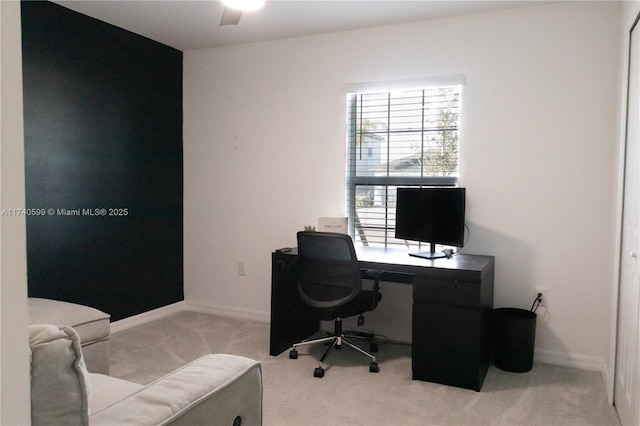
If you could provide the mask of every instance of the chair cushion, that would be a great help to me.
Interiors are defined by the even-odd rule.
[[[80,340],[76,332],[70,327],[45,324],[29,325],[29,334],[31,373],[31,415],[32,425],[89,425],[89,412],[90,390],[89,374],[85,366],[80,346]]]
[[[90,413],[97,413],[117,403],[143,389],[143,385],[106,375],[95,373],[90,373],[90,377],[92,390],[92,397],[90,403]]]
[[[49,299],[28,297],[29,319],[29,324],[53,324],[66,325],[74,328],[80,337],[82,345],[87,345],[97,341],[103,340],[109,336],[110,332],[110,315],[97,309],[79,304]]]

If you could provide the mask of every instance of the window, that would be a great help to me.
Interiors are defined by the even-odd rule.
[[[459,119],[461,88],[459,84],[411,90],[348,93],[347,101],[347,212],[351,234],[356,244],[367,246],[404,246],[412,249],[418,247],[418,242],[395,240],[395,203],[396,187],[456,186],[458,182]]]

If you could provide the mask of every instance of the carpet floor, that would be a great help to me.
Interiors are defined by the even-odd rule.
[[[615,408],[608,404],[601,373],[538,363],[528,373],[509,373],[491,366],[480,392],[426,382],[411,380],[411,347],[399,344],[382,344],[377,355],[380,373],[369,373],[367,358],[348,347],[328,357],[325,378],[313,378],[313,372],[324,349],[316,345],[301,348],[298,360],[288,359],[288,351],[276,357],[269,356],[269,324],[186,311],[111,334],[111,375],[144,385],[206,353],[225,353],[241,355],[261,361],[263,370],[263,422],[265,426],[304,425],[614,425],[620,424]]]

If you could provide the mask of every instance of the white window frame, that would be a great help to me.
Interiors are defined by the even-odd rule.
[[[455,176],[357,176],[356,171],[356,137],[353,123],[357,121],[355,114],[355,96],[362,94],[402,92],[412,90],[423,90],[444,87],[459,86],[460,96],[466,79],[461,75],[453,75],[418,79],[363,83],[348,85],[345,89],[347,101],[347,116],[346,137],[347,154],[346,177],[346,200],[347,216],[349,220],[349,233],[357,245],[390,246],[403,246],[411,249],[420,248],[421,243],[410,241],[399,241],[394,239],[395,229],[394,217],[395,211],[395,199],[391,196],[397,187],[427,187],[458,186],[459,168]],[[376,187],[375,193],[379,193],[384,200],[384,225],[380,224],[373,227],[368,224],[363,226],[356,221],[356,201],[357,187],[372,186]],[[382,233],[382,240],[379,236],[370,244],[367,237],[368,232],[372,234]],[[461,98],[458,103],[458,109],[461,110]],[[458,120],[458,126],[455,130],[459,132],[460,120]],[[458,149],[460,145],[460,139],[458,139]]]

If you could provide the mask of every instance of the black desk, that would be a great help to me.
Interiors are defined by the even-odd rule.
[[[413,285],[412,341],[412,361],[413,379],[429,381],[476,390],[480,390],[491,359],[490,317],[493,305],[494,256],[458,255],[450,259],[427,260],[409,256],[405,251],[376,248],[356,248],[357,254],[362,270],[373,269],[386,271],[380,280],[404,283]],[[319,330],[319,321],[310,316],[307,305],[299,298],[296,288],[297,274],[297,250],[286,253],[272,252],[272,281],[270,355],[275,356],[290,348],[293,343],[307,338]]]

